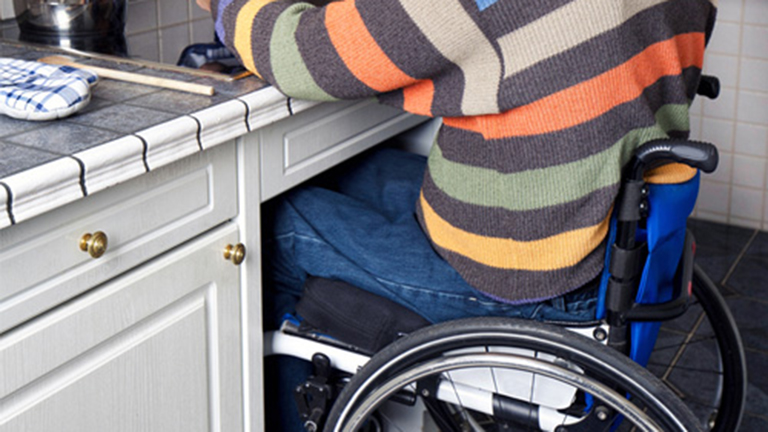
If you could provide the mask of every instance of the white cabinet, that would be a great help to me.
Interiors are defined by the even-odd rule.
[[[0,231],[0,432],[28,432],[263,431],[263,400],[261,310],[260,204],[265,200],[420,122],[425,120],[367,101],[320,105],[292,117],[151,172],[58,209]],[[108,248],[102,257],[93,258],[79,248],[82,235],[102,231],[108,235]],[[224,248],[241,243],[247,247],[247,257],[240,267],[224,259]]]
[[[222,251],[227,244],[236,244],[239,240],[237,225],[228,224],[110,282],[0,337],[0,432],[85,431],[242,431],[239,269],[223,258]]]

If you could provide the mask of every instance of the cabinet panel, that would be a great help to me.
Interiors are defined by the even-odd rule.
[[[7,333],[0,338],[0,431],[128,431],[151,430],[174,431],[242,431],[242,377],[239,287],[239,269],[223,258],[225,245],[238,243],[238,230],[234,224],[228,224],[212,233],[192,242]]]
[[[0,324],[0,333],[150,258],[219,224],[236,215],[236,165],[233,144],[228,144],[183,160],[173,165],[154,171],[132,181],[93,195],[55,211],[0,231]],[[79,249],[81,236],[97,231],[103,231],[109,240],[106,253],[97,260]]]
[[[267,200],[311,177],[368,148],[396,134],[423,122],[425,118],[405,113],[400,110],[380,104],[372,99],[362,101],[344,102],[323,104],[259,131],[261,143],[262,159],[262,200]]]

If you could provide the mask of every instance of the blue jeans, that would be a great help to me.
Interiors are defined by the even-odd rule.
[[[424,173],[426,157],[385,148],[365,156],[325,187],[313,186],[301,187],[289,193],[278,202],[265,237],[264,252],[266,285],[281,293],[299,297],[306,275],[310,275],[341,280],[401,304],[420,314],[433,323],[467,317],[484,316],[501,316],[548,320],[589,320],[595,317],[595,290],[587,290],[545,302],[512,305],[488,297],[467,284],[456,271],[435,252],[418,223],[414,211]]]
[[[588,321],[595,317],[597,288],[587,289],[545,302],[512,305],[489,298],[469,285],[433,249],[419,226],[414,212],[426,164],[425,157],[385,148],[377,150],[355,162],[339,176],[327,180],[323,186],[303,186],[274,201],[272,211],[265,211],[263,252],[265,289],[264,297],[266,328],[277,328],[284,313],[292,313],[307,275],[341,280],[404,305],[434,323],[466,317],[485,316],[501,316],[548,320]],[[311,369],[306,362],[287,358],[271,362],[268,374],[268,394],[277,395],[268,399],[268,430],[299,432],[304,430],[298,417],[291,389],[305,380]]]

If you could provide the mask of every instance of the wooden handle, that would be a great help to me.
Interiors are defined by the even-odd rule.
[[[170,89],[210,96],[214,94],[214,88],[210,86],[169,79],[144,75],[112,69],[80,64],[66,57],[60,56],[49,56],[36,60],[43,63],[58,65],[64,65],[92,71],[101,77],[117,80]]]

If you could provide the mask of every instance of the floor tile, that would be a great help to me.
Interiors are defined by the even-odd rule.
[[[755,237],[753,241],[750,245],[745,255],[747,257],[761,259],[766,261],[766,266],[768,266],[768,232],[759,232]]]
[[[764,414],[768,413],[768,374],[763,373],[768,367],[768,354],[747,350],[746,355],[747,359],[748,375],[749,383],[747,393],[746,412],[754,414]]]
[[[733,273],[726,282],[727,286],[746,296],[754,297],[760,299],[768,299],[768,262],[763,260],[745,257],[737,265]]]
[[[718,284],[723,281],[730,269],[739,257],[740,251],[715,248],[698,245],[695,256],[695,262],[702,268],[712,281]]]
[[[740,298],[732,298],[726,300],[739,329],[745,347],[768,352],[768,322],[765,318],[768,313],[768,304],[749,298],[742,297]]]
[[[706,221],[694,219],[689,219],[688,223],[688,227],[694,235],[699,246],[724,250],[740,252],[754,234],[755,230],[745,228],[737,227]]]
[[[755,415],[746,414],[743,419],[740,427],[738,432],[761,432],[768,431],[768,419],[761,417],[753,416]]]

